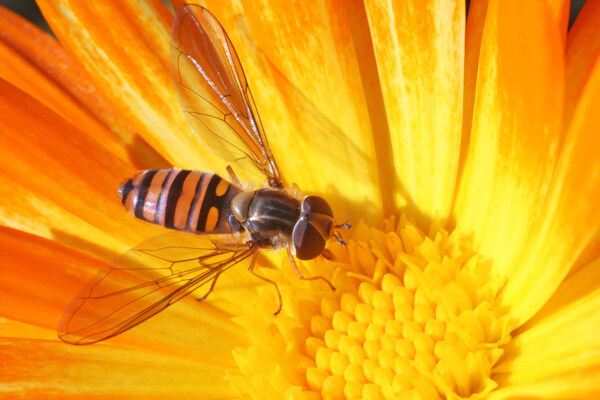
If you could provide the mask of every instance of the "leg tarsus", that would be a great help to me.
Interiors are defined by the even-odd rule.
[[[282,308],[282,297],[280,291],[276,282],[260,275],[255,272],[254,273],[254,269],[255,263],[259,253],[258,249],[252,256],[248,270],[251,273],[262,280],[275,286],[279,302],[279,304],[278,308],[273,315],[276,316],[281,312]]]
[[[330,287],[332,291],[335,291],[335,287],[329,280],[324,277],[320,275],[308,277],[305,277],[299,269],[294,257],[291,253],[291,249],[287,246],[286,251],[289,259],[297,275],[300,280],[321,280],[327,283]]]
[[[199,302],[201,302],[207,298],[209,294],[213,291],[214,288],[218,278],[220,275],[222,271],[220,271],[216,273],[214,278],[208,291],[201,297],[197,299],[195,299]]]
[[[335,256],[331,251],[326,248],[322,251],[321,255],[328,260],[333,261],[335,260]]]

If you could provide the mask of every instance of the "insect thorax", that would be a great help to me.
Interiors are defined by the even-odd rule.
[[[253,240],[258,241],[269,240],[273,243],[278,240],[287,241],[291,238],[293,229],[300,215],[300,204],[298,200],[292,197],[284,191],[267,189],[263,189],[253,192],[246,192],[238,194],[232,201],[232,213],[241,226],[248,230],[252,236]]]

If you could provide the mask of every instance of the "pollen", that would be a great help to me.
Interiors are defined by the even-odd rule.
[[[302,268],[333,283],[335,291],[319,280],[300,281],[283,262],[278,280],[284,300],[283,311],[279,317],[257,315],[239,318],[235,321],[252,333],[249,347],[236,349],[234,357],[247,376],[231,378],[232,383],[242,393],[254,398],[319,399],[450,399],[483,397],[496,387],[492,374],[493,368],[503,353],[502,346],[510,340],[507,316],[500,313],[494,305],[504,280],[490,276],[490,262],[474,252],[468,241],[448,233],[438,222],[426,235],[405,217],[396,222],[393,218],[384,221],[382,230],[359,224],[346,248],[331,246],[335,260],[321,258],[300,264]]]

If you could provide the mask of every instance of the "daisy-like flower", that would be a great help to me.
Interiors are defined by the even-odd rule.
[[[354,227],[348,234],[346,249],[332,242],[333,262],[320,257],[300,264],[306,275],[323,275],[335,285],[335,292],[321,281],[299,281],[283,253],[262,254],[258,263],[262,275],[276,281],[283,297],[283,312],[274,318],[277,300],[273,287],[245,272],[242,265],[221,277],[209,299],[200,303],[189,297],[132,330],[92,346],[70,346],[57,339],[55,329],[62,312],[88,279],[106,263],[138,242],[164,230],[127,216],[114,192],[121,182],[141,169],[174,166],[224,174],[226,163],[203,148],[186,125],[169,75],[169,32],[173,15],[157,1],[110,1],[38,0],[59,43],[4,9],[0,11],[0,163],[1,217],[0,332],[0,398],[252,398],[256,399],[531,398],[591,398],[600,395],[600,206],[600,2],[589,0],[567,35],[568,1],[472,0],[467,18],[463,0],[278,2],[206,1],[232,38],[245,69],[273,151],[286,181],[327,199],[340,219],[353,215]]]

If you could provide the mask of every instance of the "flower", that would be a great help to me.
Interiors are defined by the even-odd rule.
[[[347,248],[331,245],[335,260],[318,259],[300,264],[307,274],[322,275],[337,287],[333,292],[322,281],[299,281],[281,253],[260,256],[261,273],[277,282],[284,301],[280,316],[271,316],[278,304],[273,287],[241,271],[225,274],[207,301],[184,300],[127,333],[93,346],[69,346],[56,339],[55,324],[73,296],[103,263],[161,229],[126,216],[114,194],[120,182],[140,169],[170,165],[223,172],[226,164],[198,145],[182,116],[168,72],[168,34],[173,15],[155,1],[89,2],[38,0],[61,45],[7,11],[1,10],[0,129],[2,208],[1,338],[3,395],[52,398],[366,398],[591,398],[597,395],[600,366],[599,305],[600,148],[596,134],[600,129],[599,2],[588,2],[567,35],[568,2],[472,1],[467,19],[462,1],[407,1],[390,4],[338,2],[300,5],[266,2],[259,7],[233,2],[207,2],[235,43],[283,175],[332,202],[335,213],[359,221],[349,234]]]

